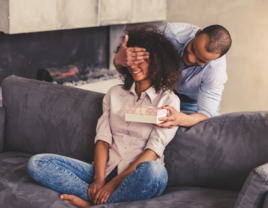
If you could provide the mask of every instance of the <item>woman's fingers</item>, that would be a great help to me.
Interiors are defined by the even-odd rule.
[[[96,189],[94,185],[91,189],[91,198],[90,196],[91,199],[89,200],[93,200],[96,192]]]
[[[97,204],[99,196],[100,196],[101,191],[99,189],[95,194],[93,199],[93,203],[96,204]]]
[[[111,194],[112,193],[107,193],[104,198],[104,203],[108,201],[108,199]]]
[[[103,204],[103,196],[105,195],[105,191],[101,191],[100,195],[99,195],[97,204],[99,204],[97,205]]]
[[[90,187],[89,187],[87,192],[89,200],[90,199],[91,201],[91,195],[90,191],[91,191]]]

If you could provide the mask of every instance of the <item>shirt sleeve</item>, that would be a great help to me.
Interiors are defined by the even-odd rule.
[[[219,115],[219,111],[221,98],[222,96],[222,92],[224,88],[224,85],[227,80],[226,68],[226,64],[225,57],[222,57],[218,64],[217,65],[213,64],[212,64],[207,68],[202,76],[202,79],[197,100],[197,113],[205,114],[206,115],[210,118]]]
[[[144,150],[149,149],[153,150],[156,153],[158,157],[162,157],[162,156],[167,145],[174,137],[178,128],[178,126],[171,128],[164,128],[158,127],[154,125],[153,129],[151,133],[147,143]],[[172,95],[169,96],[169,99],[163,103],[163,107],[165,105],[167,105],[174,107],[177,111],[180,111],[180,101],[178,97],[172,92]]]
[[[107,142],[111,147],[112,141],[112,135],[110,127],[110,98],[111,90],[109,90],[103,99],[103,113],[101,117],[99,119],[97,124],[96,131],[95,143],[100,140]]]

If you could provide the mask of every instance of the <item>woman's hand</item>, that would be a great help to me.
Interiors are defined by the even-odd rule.
[[[105,179],[103,180],[97,180],[99,179],[96,180],[92,183],[89,185],[88,192],[88,196],[92,203],[93,199],[94,201],[95,195],[99,189],[101,189],[105,184]]]
[[[118,186],[116,185],[117,184],[112,182],[114,181],[110,181],[110,182],[106,184],[106,185],[99,189],[95,195],[93,202],[93,204],[98,205],[102,204],[107,201],[110,195],[115,191]]]

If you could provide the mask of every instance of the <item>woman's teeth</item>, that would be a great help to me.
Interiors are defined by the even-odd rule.
[[[132,71],[133,75],[134,74],[141,72],[142,71]]]

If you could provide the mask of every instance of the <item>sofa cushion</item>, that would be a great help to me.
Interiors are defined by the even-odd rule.
[[[53,153],[71,157],[87,162],[92,162],[94,153],[94,140],[96,132],[97,119],[102,115],[102,101],[104,94],[79,89],[45,82],[18,77],[14,76],[10,76],[4,80],[2,84],[3,104],[6,111],[6,121],[4,151],[20,151],[33,154],[42,153]]]
[[[176,188],[172,188],[168,189],[164,192],[162,196],[154,198],[147,200],[130,202],[111,204],[113,205],[101,205],[95,207],[97,208],[128,208],[186,208],[230,208],[234,206],[235,201],[238,194],[237,192],[226,191],[211,189],[191,187],[178,187]]]
[[[166,148],[165,153],[165,162],[169,175],[168,186],[195,186],[240,191],[245,181],[251,170],[263,164],[267,163],[268,159],[268,112],[239,112],[235,113],[226,114],[209,119],[196,125],[191,128],[186,128],[180,127],[175,137]]]
[[[72,208],[74,207],[62,201],[59,197],[59,193],[56,192],[40,185],[32,179],[31,179],[26,170],[26,165],[31,155],[29,154],[18,152],[6,152],[0,154],[0,207],[7,208],[21,207],[22,208],[35,208],[39,207],[46,208]]]
[[[241,191],[240,192],[235,205],[235,208],[256,208],[263,207],[263,203],[268,192],[268,163],[258,167],[251,171]]]
[[[0,207],[11,208],[15,207],[32,208],[41,207],[46,208],[69,208],[73,207],[59,199],[59,193],[58,193],[39,184],[29,177],[26,170],[26,164],[31,155],[29,154],[18,152],[6,152],[0,154]],[[147,200],[114,204],[112,205],[105,205],[95,206],[96,208],[101,207],[111,207],[120,208],[131,207],[160,208],[164,207],[175,208],[180,207],[189,208],[193,208],[197,207],[202,208],[231,208],[234,204],[238,193],[218,190],[213,190],[211,189],[182,187],[180,188],[175,188],[167,189],[163,196]]]

